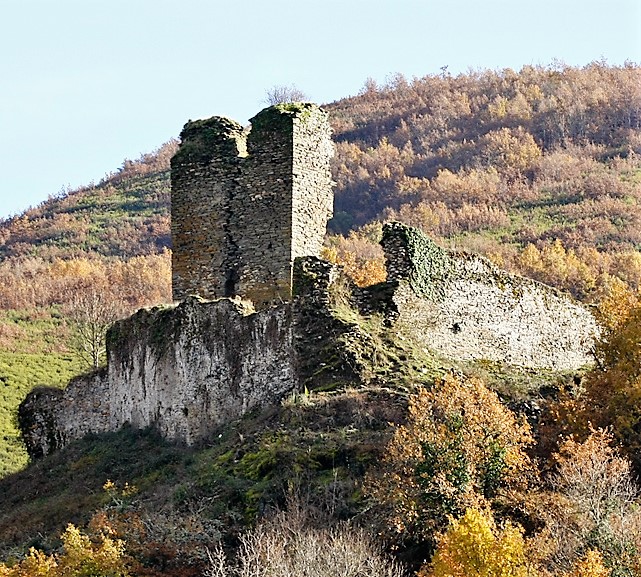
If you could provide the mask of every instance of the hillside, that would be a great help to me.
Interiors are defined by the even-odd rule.
[[[540,252],[573,252],[593,277],[605,272],[620,276],[635,288],[639,281],[638,249],[641,243],[640,184],[641,69],[631,64],[620,68],[597,62],[580,69],[564,66],[526,67],[519,71],[481,71],[455,76],[428,76],[410,81],[399,76],[383,87],[367,82],[361,94],[328,105],[337,146],[333,169],[336,186],[335,217],[329,227],[335,233],[345,233],[381,219],[397,219],[421,228],[446,245],[481,252],[509,268],[563,287],[584,298],[594,287],[575,270],[570,279],[556,278],[541,270],[552,255],[522,251],[531,244]],[[0,224],[0,254],[6,271],[8,257],[30,257],[45,260],[91,257],[126,258],[159,253],[169,245],[168,214],[168,162],[177,144],[172,141],[155,152],[124,163],[121,169],[97,185],[69,192]]]
[[[68,521],[83,527],[97,543],[106,533],[124,538],[137,576],[200,575],[208,560],[206,547],[218,542],[234,553],[242,533],[258,519],[295,496],[325,520],[350,521],[383,539],[388,549],[416,570],[437,546],[435,534],[448,528],[447,518],[486,504],[502,528],[519,523],[547,558],[533,560],[550,575],[565,577],[584,551],[599,549],[615,575],[629,575],[641,551],[641,523],[634,495],[611,516],[594,530],[580,503],[562,508],[575,497],[553,474],[565,464],[595,453],[632,478],[626,454],[639,474],[640,421],[633,409],[639,400],[639,289],[641,285],[641,66],[616,67],[598,61],[580,69],[560,65],[408,79],[399,76],[383,87],[368,81],[359,95],[328,104],[337,149],[332,168],[336,185],[335,213],[326,242],[326,258],[341,263],[358,286],[382,281],[382,253],[378,244],[383,220],[398,220],[421,229],[443,246],[481,253],[502,267],[552,285],[598,307],[605,330],[597,349],[598,367],[585,373],[561,375],[538,370],[510,370],[489,362],[461,363],[417,349],[384,326],[338,302],[337,311],[367,334],[367,351],[348,338],[340,343],[369,377],[345,382],[323,382],[319,389],[297,393],[269,412],[253,414],[216,432],[201,444],[189,449],[162,442],[153,431],[126,431],[85,440],[28,467],[14,424],[15,407],[36,385],[64,386],[70,376],[92,369],[79,354],[78,337],[83,301],[107,303],[111,321],[141,307],[170,301],[169,160],[178,145],[175,141],[124,165],[99,183],[61,194],[0,224],[0,561],[19,558],[30,544],[51,553]],[[575,433],[576,445],[560,446],[559,434]],[[487,446],[474,444],[490,430],[494,436]],[[599,437],[591,425],[612,428]],[[579,543],[574,550],[560,550],[566,542]],[[608,447],[615,440],[622,454]]]
[[[169,161],[177,148],[177,141],[170,141],[152,153],[143,155],[136,161],[126,160],[118,171],[109,175],[98,184],[56,194],[38,206],[3,222],[0,228],[0,259],[23,257],[37,257],[47,260],[59,258],[71,259],[88,256],[128,257],[158,253],[170,245],[169,218],[170,189],[169,184]]]
[[[381,219],[396,219],[423,229],[442,245],[482,253],[504,268],[567,290],[583,300],[596,301],[605,297],[615,277],[633,291],[641,284],[641,133],[641,70],[638,66],[612,67],[595,62],[582,69],[561,66],[527,67],[520,71],[482,71],[456,76],[428,76],[410,81],[399,76],[383,87],[368,81],[360,95],[327,105],[337,146],[333,169],[336,186],[335,218],[330,224],[327,257],[341,263],[360,285],[383,279],[382,253],[378,244]],[[178,145],[174,140],[118,169],[98,184],[60,194],[14,218],[0,222],[0,346],[10,355],[51,353],[69,371],[78,371],[77,361],[72,362],[72,332],[66,324],[73,296],[94,285],[122,316],[144,306],[170,300],[169,257],[169,160]],[[27,389],[9,374],[7,378],[11,408]],[[12,447],[16,434],[8,413],[0,426]],[[51,327],[46,338],[37,324]],[[24,366],[24,355],[11,364]]]

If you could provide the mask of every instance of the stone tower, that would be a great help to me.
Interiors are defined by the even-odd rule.
[[[307,103],[273,105],[251,119],[251,129],[248,133],[234,120],[218,117],[187,123],[181,133],[181,146],[171,162],[172,198],[171,226],[173,243],[172,278],[174,300],[181,300],[191,293],[210,299],[236,295],[252,300],[257,309],[291,299],[293,260],[301,256],[319,256],[328,219],[332,216],[333,198],[330,164],[333,148],[327,114],[315,105]]]

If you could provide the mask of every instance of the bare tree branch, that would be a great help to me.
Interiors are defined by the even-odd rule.
[[[292,102],[300,102],[308,100],[308,96],[295,85],[291,84],[292,85],[276,85],[266,91],[266,95],[264,102],[270,105]]]

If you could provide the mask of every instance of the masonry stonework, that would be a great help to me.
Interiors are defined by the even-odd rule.
[[[90,433],[113,432],[127,423],[136,428],[155,426],[164,437],[192,444],[250,410],[277,402],[296,389],[368,382],[367,359],[376,357],[380,345],[366,330],[367,323],[347,322],[336,310],[352,306],[351,316],[378,314],[393,333],[437,355],[457,360],[488,360],[526,367],[573,370],[591,362],[591,352],[598,327],[589,310],[548,286],[503,272],[481,257],[443,250],[421,232],[396,222],[385,225],[382,242],[387,262],[387,282],[363,290],[344,280],[338,267],[313,256],[319,253],[332,205],[329,163],[333,151],[326,114],[313,104],[269,107],[254,117],[250,133],[235,122],[219,117],[188,123],[181,134],[182,144],[172,161],[173,290],[178,305],[145,310],[115,324],[108,333],[108,366],[99,372],[72,380],[65,390],[37,388],[29,394],[18,410],[20,427],[30,456],[38,458]]]
[[[549,368],[555,370],[575,370],[593,361],[592,350],[595,337],[599,331],[596,321],[590,311],[567,295],[530,279],[506,273],[478,255],[450,252],[439,247],[420,231],[398,223],[390,223],[384,227],[382,243],[387,260],[388,282],[392,284],[391,303],[387,303],[391,322],[419,344],[447,358],[466,360],[481,359],[534,368]]]
[[[175,301],[193,293],[208,298],[240,296],[253,302],[257,308],[291,300],[293,262],[296,257],[319,255],[328,222],[332,214],[333,198],[330,165],[333,148],[327,114],[312,103],[270,106],[251,119],[252,129],[247,133],[234,121],[218,117],[187,123],[181,134],[181,147],[172,160],[172,182],[173,292]]]
[[[117,430],[127,423],[138,429],[153,426],[165,437],[190,444],[205,436],[217,427],[238,417],[255,407],[272,403],[291,390],[296,382],[292,339],[291,304],[284,304],[261,312],[250,312],[238,301],[230,299],[207,301],[191,296],[176,307],[142,310],[129,318],[116,323],[108,335],[109,360],[105,370],[73,380],[65,390],[41,389],[33,392],[21,406],[19,418],[26,446],[32,456],[42,456],[90,433],[102,433]]]

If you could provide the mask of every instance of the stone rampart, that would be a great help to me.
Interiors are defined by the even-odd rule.
[[[506,273],[478,255],[449,252],[439,247],[418,230],[392,222],[384,227],[382,243],[387,260],[388,282],[394,285],[388,308],[391,322],[418,343],[445,357],[462,360],[483,359],[527,367],[560,370],[574,370],[593,362],[592,347],[599,328],[590,311],[567,295],[535,281]]]
[[[237,418],[254,407],[272,403],[294,388],[297,382],[293,346],[291,304],[287,303],[267,310],[248,314],[240,302],[229,299],[203,301],[194,297],[184,301],[176,307],[142,310],[128,319],[117,322],[108,334],[109,361],[105,370],[88,376],[74,379],[64,391],[53,389],[35,390],[21,406],[19,417],[23,436],[31,456],[41,456],[87,434],[115,431],[127,423],[136,428],[156,427],[163,436],[190,444],[205,436],[218,426]]]
[[[527,367],[573,370],[591,362],[591,351],[598,328],[590,312],[571,298],[541,284],[503,272],[481,257],[443,250],[419,231],[395,222],[385,226],[382,242],[387,261],[388,280],[371,289],[358,289],[344,280],[338,268],[317,258],[333,204],[329,163],[333,151],[326,113],[310,103],[269,107],[254,117],[249,134],[235,122],[219,117],[188,123],[181,134],[182,144],[172,161],[173,292],[178,306],[145,310],[115,324],[108,333],[108,364],[104,370],[73,380],[65,390],[39,389],[30,393],[19,409],[20,427],[31,457],[43,456],[87,434],[115,431],[127,423],[136,428],[155,426],[164,437],[192,444],[253,408],[272,404],[297,388],[369,382],[367,359],[377,358],[381,344],[357,320],[356,303],[362,315],[381,314],[387,327],[436,354],[460,360],[484,359]]]
[[[568,297],[534,281],[507,274],[480,257],[442,250],[418,230],[398,224],[386,225],[383,240],[390,280],[370,289],[358,289],[345,280],[338,267],[313,257],[297,259],[294,266],[294,299],[255,313],[235,298],[207,301],[192,296],[175,307],[139,311],[131,318],[118,322],[108,333],[108,365],[103,371],[73,380],[65,390],[39,389],[29,394],[19,411],[20,426],[30,455],[37,458],[89,433],[113,432],[127,423],[136,428],[155,426],[163,436],[190,444],[210,435],[213,430],[245,414],[250,409],[270,405],[304,385],[310,388],[367,382],[367,358],[377,357],[377,344],[359,323],[347,321],[334,308],[357,304],[365,314],[382,314],[392,332],[444,357],[461,360],[484,359],[527,367],[573,370],[591,362],[590,355],[597,326],[589,311]],[[345,347],[347,341],[360,343],[357,347]]]

